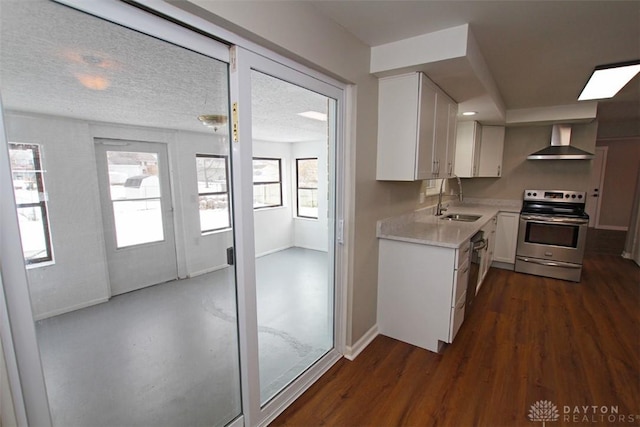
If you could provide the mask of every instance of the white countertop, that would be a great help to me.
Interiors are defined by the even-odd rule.
[[[444,220],[434,215],[432,208],[426,208],[408,214],[377,221],[377,237],[382,239],[395,240],[428,245],[445,247],[457,249],[485,225],[499,212],[520,212],[520,203],[466,203],[450,205],[442,216],[456,213],[482,215],[479,219],[473,222],[453,221]]]

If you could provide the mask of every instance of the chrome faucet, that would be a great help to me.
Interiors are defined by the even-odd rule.
[[[442,179],[440,188],[438,196],[438,202],[436,207],[436,211],[435,215],[440,217],[443,213],[443,212],[447,210],[447,208],[443,208],[442,205],[443,186],[445,179]],[[463,202],[463,191],[461,182],[460,178],[456,175],[452,176],[456,178],[459,188],[459,190],[458,197],[460,202]]]
[[[461,202],[463,202],[463,192],[461,180],[459,176],[455,175],[454,176],[456,179],[459,187],[459,191],[458,195],[460,203]]]
[[[443,212],[447,210],[447,209],[442,207],[442,203],[443,185],[446,179],[442,179],[438,196],[438,202],[436,207],[436,211],[435,215],[437,216],[441,216]]]

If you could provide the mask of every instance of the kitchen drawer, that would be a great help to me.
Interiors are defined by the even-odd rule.
[[[454,339],[464,320],[465,311],[466,295],[464,291],[459,300],[457,301],[455,306],[451,308],[450,329],[450,333],[449,340],[450,344]]]
[[[466,291],[469,277],[469,271],[470,265],[468,257],[465,262],[460,266],[458,268],[455,272],[456,275],[453,289],[452,304],[452,308],[464,292]]]
[[[456,268],[457,269],[465,262],[469,260],[469,254],[471,242],[469,241],[464,242],[457,251],[457,255]]]

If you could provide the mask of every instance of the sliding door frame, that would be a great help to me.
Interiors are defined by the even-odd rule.
[[[236,189],[234,204],[235,221],[237,229],[236,253],[239,269],[238,273],[239,297],[240,338],[243,398],[244,415],[248,426],[266,425],[270,422],[310,386],[338,360],[342,357],[345,327],[344,322],[341,274],[343,266],[340,261],[343,249],[337,238],[336,218],[342,218],[341,188],[343,155],[337,155],[341,150],[342,119],[344,100],[344,90],[310,76],[298,70],[239,46],[233,46],[231,52],[230,88],[233,126],[232,147],[233,164],[237,166],[233,172],[233,185],[240,184]],[[256,284],[252,174],[252,112],[251,75],[252,71],[260,72],[334,99],[328,104],[337,106],[329,109],[328,128],[334,131],[328,134],[330,183],[334,186],[329,191],[329,245],[328,252],[332,274],[334,318],[333,330],[334,347],[283,390],[261,407],[259,367],[258,330]]]
[[[345,118],[347,95],[355,95],[350,87],[321,73],[299,64],[167,3],[154,0],[139,0],[135,2],[146,10],[118,0],[91,2],[83,0],[52,0],[76,9],[204,54],[230,64],[230,79],[231,115],[236,104],[239,121],[239,141],[232,143],[234,202],[239,332],[243,414],[230,425],[265,426],[310,386],[341,357],[345,350],[348,247],[349,233],[344,225],[352,223],[352,209],[345,204],[352,191],[347,180],[345,165],[349,154],[345,148]],[[250,137],[250,102],[241,87],[250,86],[250,81],[239,67],[245,61],[264,64],[257,69],[272,74],[275,69],[280,77],[304,87],[318,85],[323,94],[336,100],[334,140],[330,144],[334,167],[335,215],[329,220],[334,263],[334,348],[286,389],[260,408],[255,270],[249,269],[255,265],[252,198],[251,165],[251,142],[245,143],[243,134]],[[3,131],[0,137],[0,159],[4,172],[0,177],[0,186],[12,196],[3,198],[0,219],[3,232],[0,240],[1,284],[7,301],[0,300],[0,314],[10,325],[2,337],[9,373],[18,423],[46,427],[52,425],[28,288],[28,283],[22,256],[18,223],[8,165],[8,145]],[[0,131],[5,129],[0,116]],[[174,26],[170,21],[184,24]]]

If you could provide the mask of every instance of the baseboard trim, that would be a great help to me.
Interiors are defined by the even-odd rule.
[[[103,297],[72,306],[43,313],[42,314],[34,315],[34,321],[37,321],[52,317],[74,311],[78,310],[98,304],[100,304],[109,301],[109,297]]]
[[[296,246],[291,245],[289,246],[287,246],[279,248],[274,249],[260,253],[255,256],[258,257],[256,258],[265,256],[282,251],[295,247]]]
[[[224,269],[229,267],[228,263],[223,265],[221,265],[200,270],[192,273],[188,273],[186,278],[193,278],[206,274],[216,271]]]
[[[369,330],[352,346],[345,346],[345,352],[344,357],[351,361],[355,360],[358,355],[379,335],[378,325],[376,324]]]
[[[628,231],[628,227],[622,226],[602,225],[598,225],[594,228],[599,229],[607,230],[620,231]]]

